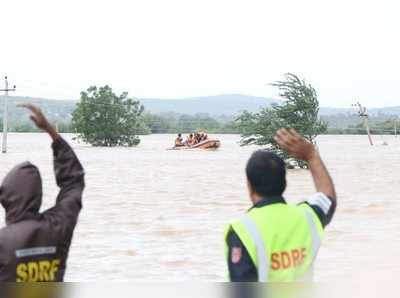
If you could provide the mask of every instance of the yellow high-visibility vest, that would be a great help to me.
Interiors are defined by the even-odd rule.
[[[231,223],[227,228],[225,232],[225,250],[226,258],[228,258],[228,251],[227,238],[228,234],[231,229],[237,234],[245,247],[257,269],[258,273],[258,281],[263,282],[283,282],[306,281],[312,280],[313,268],[314,261],[320,248],[324,232],[323,227],[319,219],[311,207],[307,204],[295,205],[281,203],[277,203],[258,208],[253,208],[242,218]]]

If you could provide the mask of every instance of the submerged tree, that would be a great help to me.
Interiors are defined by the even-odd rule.
[[[311,85],[300,79],[295,74],[287,73],[284,81],[277,81],[271,85],[279,88],[279,95],[285,99],[284,103],[279,105],[274,105],[270,108],[265,108],[256,113],[245,111],[236,119],[242,136],[241,145],[267,145],[267,149],[277,154],[285,160],[289,166],[294,161],[295,165],[302,167],[307,167],[307,164],[302,161],[291,158],[286,152],[281,150],[274,139],[276,131],[281,128],[294,128],[307,139],[311,142],[315,142],[315,137],[327,131],[327,124],[320,120],[318,115],[319,111],[319,103],[315,89]]]
[[[95,146],[134,146],[139,144],[140,140],[137,135],[145,129],[141,116],[145,108],[139,102],[128,97],[128,93],[125,92],[118,96],[114,93],[108,85],[98,88],[94,86],[81,93],[81,98],[73,114],[72,124],[78,134],[78,138]]]

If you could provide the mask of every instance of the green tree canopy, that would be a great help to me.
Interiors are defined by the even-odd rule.
[[[114,93],[108,85],[98,88],[95,86],[90,87],[87,91],[81,92],[81,98],[73,114],[72,124],[80,139],[95,146],[134,146],[139,144],[140,140],[137,135],[144,132],[145,126],[141,117],[144,108],[139,101],[128,98],[128,93],[125,92],[118,96]]]
[[[154,114],[146,113],[143,117],[144,121],[151,131],[153,133],[193,133],[197,131],[205,131],[209,133],[238,133],[233,121],[215,118],[212,117],[207,114],[198,113],[194,115],[171,113]]]
[[[241,142],[242,145],[267,145],[267,149],[277,154],[289,163],[292,159],[285,152],[280,149],[274,139],[275,132],[281,128],[293,128],[306,137],[309,141],[314,142],[316,137],[327,131],[327,125],[319,119],[319,103],[315,89],[311,85],[300,79],[295,74],[287,73],[284,81],[278,81],[272,84],[279,89],[281,97],[286,100],[280,105],[274,105],[270,108],[265,108],[256,113],[244,112],[237,118],[237,123],[242,137]],[[304,162],[293,159],[298,166],[303,167],[307,166]]]

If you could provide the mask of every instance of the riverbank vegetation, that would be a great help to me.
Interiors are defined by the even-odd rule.
[[[181,108],[181,113],[167,111],[174,110],[174,105],[156,106],[150,104],[149,109],[145,109],[137,119],[141,129],[135,128],[136,135],[151,134],[165,134],[188,133],[201,130],[214,134],[240,134],[241,130],[236,120],[241,114],[241,109],[246,106],[243,102],[243,98],[249,99],[249,112],[257,112],[251,97],[241,96],[241,108],[235,103],[236,97],[229,97],[232,103],[225,100],[222,104],[217,101],[219,97],[211,98],[216,101],[217,112],[210,107],[213,113],[204,112],[196,114],[196,110],[199,106],[198,102],[194,104],[190,114],[184,112],[189,110],[189,104],[185,104],[186,110]],[[72,123],[72,117],[78,101],[64,100],[51,100],[27,97],[9,97],[9,119],[8,126],[10,132],[38,132],[26,115],[17,105],[24,102],[32,102],[41,107],[51,122],[55,124],[61,133],[77,133]],[[327,130],[322,134],[365,134],[366,132],[362,125],[362,121],[355,112],[350,109],[321,108],[320,118],[327,124]],[[379,109],[371,109],[369,120],[372,134],[395,134],[395,126],[399,131],[400,125],[400,112],[398,106]],[[0,130],[2,130],[3,101],[4,97],[0,96]],[[265,100],[265,107],[269,107],[271,102]],[[150,112],[153,108],[159,112]],[[211,99],[205,102],[212,102]],[[177,103],[181,101],[173,101]],[[200,106],[204,109],[204,105]]]
[[[186,114],[169,113],[153,114],[146,111],[142,116],[145,128],[137,133],[138,135],[155,134],[165,134],[188,133],[198,130],[205,130],[213,134],[240,134],[240,130],[235,121],[235,117],[213,117],[207,114],[186,115]],[[335,135],[367,134],[363,126],[361,120],[356,116],[338,115],[336,116],[320,116],[328,125],[327,131],[322,134]],[[395,135],[395,124],[399,135],[400,130],[400,119],[395,116],[374,116],[370,117],[371,133],[374,134]],[[25,119],[9,121],[9,132],[40,132]],[[63,120],[64,121],[51,120],[61,133],[75,133],[71,121]],[[1,116],[0,118],[0,130],[3,130]],[[336,120],[331,122],[332,117]]]

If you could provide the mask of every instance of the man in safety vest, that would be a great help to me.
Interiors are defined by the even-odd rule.
[[[253,206],[244,217],[231,223],[225,233],[226,253],[230,280],[234,282],[249,282],[253,281],[268,282],[281,282],[308,281],[312,280],[313,264],[318,252],[325,228],[330,222],[336,209],[336,194],[332,180],[318,152],[313,145],[293,130],[282,129],[277,132],[275,139],[280,147],[295,157],[308,162],[317,192],[305,202],[298,205],[287,204],[282,195],[286,187],[286,173],[284,161],[275,154],[262,150],[256,151],[248,161],[246,169],[249,193]]]

